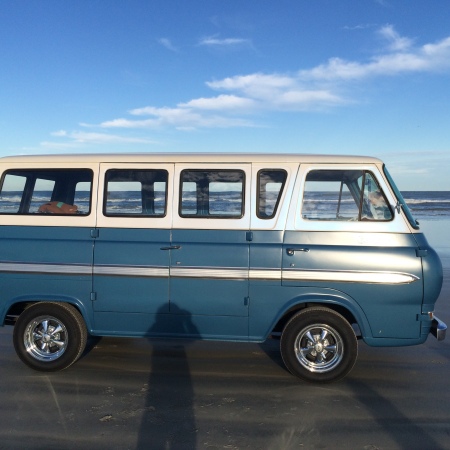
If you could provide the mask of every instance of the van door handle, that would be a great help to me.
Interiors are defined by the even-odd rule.
[[[311,250],[308,248],[287,248],[287,250],[286,251],[289,256],[293,256],[295,253],[296,252],[308,252]]]
[[[174,245],[176,246],[162,247],[161,246],[160,250],[177,250],[181,248],[181,246],[179,245]]]

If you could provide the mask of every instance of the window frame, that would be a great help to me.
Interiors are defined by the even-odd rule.
[[[2,174],[0,185],[0,195],[2,195],[6,176],[11,175],[24,177],[25,181],[18,211],[10,213],[0,211],[2,217],[31,217],[36,218],[44,216],[59,217],[72,217],[83,218],[91,215],[93,208],[93,195],[95,187],[94,170],[90,167],[52,167],[49,165],[45,166],[31,168],[28,166],[7,168]],[[30,212],[35,191],[36,183],[39,180],[54,181],[55,183],[51,192],[51,196],[49,201],[57,201],[63,203],[72,204],[76,196],[76,187],[79,182],[90,182],[90,188],[87,212],[80,212],[76,214],[56,213],[47,214],[36,211]],[[66,189],[65,192],[59,188],[63,183],[64,177],[49,176],[58,172],[62,173],[75,172],[86,172],[87,179],[72,180],[72,191]],[[60,192],[65,193],[64,203],[62,197],[54,198]],[[70,193],[71,198],[67,197]],[[47,202],[43,201],[43,204]]]
[[[162,219],[167,217],[169,205],[168,204],[168,198],[170,176],[170,172],[165,168],[160,168],[152,166],[154,167],[123,167],[107,168],[103,174],[103,190],[102,213],[104,217],[111,218],[116,218],[157,219]],[[144,212],[135,214],[131,213],[117,214],[112,214],[107,212],[108,193],[108,174],[112,172],[126,172],[124,171],[133,172],[163,172],[166,174],[164,200],[164,214],[145,214]],[[135,180],[130,180],[127,182],[141,182],[137,179]],[[141,188],[141,200],[143,191]],[[144,206],[142,202],[142,207]]]
[[[352,242],[365,242],[368,236],[377,236],[371,233],[381,233],[379,236],[390,233],[394,235],[398,233],[410,233],[411,230],[405,219],[399,214],[395,213],[392,221],[318,221],[304,220],[301,216],[301,207],[306,176],[311,170],[334,170],[338,169],[349,170],[365,170],[369,171],[374,175],[385,195],[391,208],[397,203],[389,184],[383,172],[382,163],[323,163],[301,163],[292,193],[292,197],[286,223],[286,231],[323,232],[348,232],[342,237]]]
[[[402,210],[406,217],[409,223],[414,230],[419,230],[420,228],[419,223],[414,217],[411,211],[403,197],[401,193],[387,168],[383,163],[383,171],[389,183],[391,188],[393,191],[397,201],[396,205]]]
[[[256,196],[256,215],[258,219],[265,220],[270,220],[274,218],[277,214],[279,206],[283,197],[288,177],[288,173],[287,170],[279,168],[262,168],[264,169],[259,169],[256,175],[257,179],[256,180],[257,185]],[[277,199],[274,206],[273,211],[271,215],[261,215],[261,172],[276,172],[284,174],[284,180],[282,181],[280,190],[278,192]]]
[[[353,169],[342,168],[328,169],[314,168],[306,173],[301,199],[300,212],[303,220],[314,222],[333,222],[346,221],[363,222],[389,222],[393,220],[395,216],[392,208],[388,200],[384,191],[372,170],[362,169]],[[338,208],[336,212],[336,218],[314,218],[308,217],[303,214],[305,203],[305,196],[306,192],[313,192],[313,190],[306,191],[306,183],[313,182],[308,180],[308,176],[314,172],[342,172],[343,176],[339,179],[333,180],[328,180],[328,182],[335,182],[340,183],[340,187],[338,204]],[[386,207],[390,213],[390,218],[378,218],[365,216],[363,212],[366,202],[366,180],[369,175],[383,199]],[[344,184],[354,200],[358,212],[357,216],[350,218],[339,220],[338,215],[340,208],[343,188]],[[361,180],[361,186],[357,186],[359,190],[351,189],[352,184],[345,182],[344,176],[344,172],[361,172],[361,176],[352,181]],[[327,183],[326,179],[319,182]],[[366,205],[366,209],[370,206]]]
[[[183,219],[228,220],[240,220],[245,216],[246,208],[246,192],[247,180],[246,171],[242,169],[225,167],[223,168],[217,168],[203,167],[205,168],[196,167],[194,168],[182,168],[179,174],[178,180],[179,184],[179,193],[177,209],[178,209],[178,216]],[[193,173],[221,173],[225,172],[232,173],[239,173],[242,175],[241,182],[241,206],[239,215],[215,214],[202,215],[198,214],[187,214],[183,213],[183,182],[191,182],[188,180],[183,180],[183,174],[188,172]],[[208,194],[208,203],[210,198]],[[196,197],[198,198],[198,193]],[[197,210],[198,212],[198,205]]]

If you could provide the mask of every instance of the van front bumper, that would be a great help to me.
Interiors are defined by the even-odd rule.
[[[433,336],[435,336],[438,341],[441,341],[445,339],[446,335],[447,325],[442,321],[434,315],[433,314],[433,318],[431,327],[430,331]]]

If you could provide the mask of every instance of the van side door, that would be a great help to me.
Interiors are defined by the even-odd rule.
[[[94,294],[95,327],[100,333],[120,333],[130,335],[140,335],[147,334],[155,320],[155,315],[169,312],[169,270],[171,227],[171,209],[168,205],[172,192],[173,164],[101,164],[100,172],[101,188],[99,195],[97,226],[97,236],[95,240],[94,276]]]
[[[179,317],[182,323],[183,316],[191,319],[177,330],[180,334],[208,338],[248,339],[248,298],[250,199],[251,165],[245,164],[177,164],[175,170],[175,178],[179,184],[174,193],[174,224],[172,232],[170,278],[170,314]]]
[[[252,206],[250,254],[249,296],[250,300],[249,313],[249,341],[261,341],[265,339],[269,331],[273,328],[274,322],[284,307],[292,298],[292,294],[281,286],[282,253],[284,232],[295,181],[299,167],[298,163],[272,162],[266,163],[260,162],[252,164],[252,198],[255,202]]]
[[[324,288],[348,295],[360,306],[368,320],[373,338],[418,338],[420,334],[420,318],[423,289],[421,259],[416,252],[417,245],[402,216],[398,214],[393,206],[395,202],[384,179],[375,165],[347,165],[302,165],[296,187],[298,198],[293,202],[283,247],[282,283],[286,286],[307,286],[313,292],[315,288]]]

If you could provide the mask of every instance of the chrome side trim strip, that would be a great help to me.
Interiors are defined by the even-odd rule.
[[[180,278],[199,278],[222,279],[247,279],[249,273],[248,269],[240,268],[218,267],[219,268],[199,267],[194,267],[190,266],[188,267],[172,267],[170,270],[170,276]]]
[[[153,278],[158,277],[162,278],[165,277],[169,277],[169,267],[165,266],[130,266],[108,265],[96,265],[94,267],[93,274],[101,276],[117,276],[140,277],[146,277]]]
[[[92,275],[92,265],[88,264],[64,264],[42,263],[5,262],[0,262],[0,272],[7,273],[19,273],[42,274],[59,274],[82,275]]]
[[[408,273],[392,272],[358,271],[336,271],[314,270],[283,270],[282,275],[282,279],[285,281],[320,281],[343,282],[361,283],[382,284],[409,284],[420,279],[416,276]]]
[[[144,266],[97,265],[93,268],[90,264],[64,264],[44,263],[0,262],[0,272],[7,273],[52,274],[112,276],[160,278],[174,277],[179,278],[196,278],[242,280],[248,279],[255,280],[293,281],[316,282],[339,282],[385,284],[408,284],[416,281],[420,278],[412,274],[397,272],[318,270],[304,270],[288,269],[282,270],[270,268],[253,268],[249,270],[245,268],[215,267],[200,267],[190,266],[186,267]]]
[[[261,280],[276,280],[281,281],[282,277],[282,271],[277,269],[270,269],[261,268],[257,269],[250,269],[249,273],[249,277],[250,279]]]

